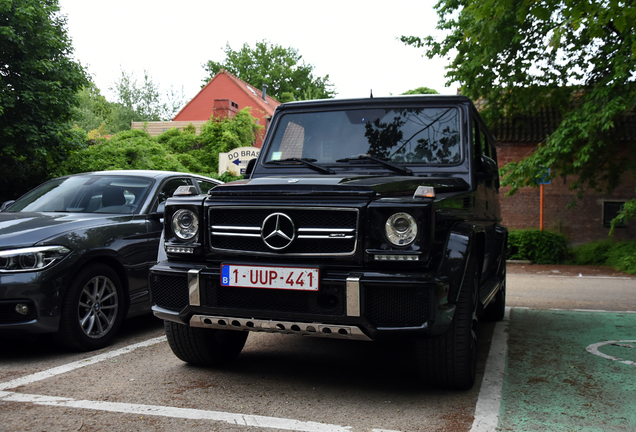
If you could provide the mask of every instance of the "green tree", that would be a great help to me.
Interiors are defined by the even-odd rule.
[[[75,107],[72,122],[80,128],[87,132],[101,127],[106,123],[106,128],[110,133],[110,129],[107,123],[112,114],[112,104],[101,94],[99,89],[91,82],[78,91],[79,105]]]
[[[0,191],[3,199],[15,198],[48,178],[50,168],[64,160],[68,152],[82,143],[83,136],[73,131],[69,123],[73,115],[73,107],[78,104],[78,91],[89,82],[82,67],[72,59],[72,45],[66,31],[66,18],[59,13],[59,6],[57,0],[1,0],[0,5]]]
[[[333,89],[333,85],[329,81],[329,74],[322,77],[314,77],[314,65],[306,64],[296,49],[273,44],[265,40],[256,43],[254,48],[250,47],[247,43],[238,51],[233,50],[228,43],[224,51],[226,56],[225,60],[221,62],[209,61],[203,66],[208,75],[203,81],[205,86],[222,68],[227,71],[257,88],[261,88],[263,84],[267,84],[269,93],[280,101],[333,98],[336,93]]]
[[[75,108],[72,123],[92,136],[94,131],[99,131],[98,135],[102,136],[119,132],[131,129],[131,122],[135,119],[142,118],[142,116],[135,112],[134,107],[115,102],[110,102],[91,81],[87,86],[83,87],[78,93],[79,101],[79,105]]]
[[[129,129],[131,121],[170,121],[184,104],[185,97],[183,91],[178,92],[173,89],[162,95],[159,84],[155,83],[145,70],[143,82],[139,83],[133,75],[122,70],[121,76],[110,89],[115,93],[115,105],[113,109],[113,122],[121,123],[127,121]]]
[[[429,94],[439,94],[439,92],[433,89],[426,87],[418,87],[418,88],[406,91],[407,92],[402,93],[402,95],[410,95]]]
[[[524,186],[534,186],[550,166],[550,177],[576,175],[573,187],[581,192],[588,187],[598,190],[613,190],[620,182],[623,174],[636,174],[636,142],[616,126],[625,119],[633,123],[636,92],[634,77],[636,73],[636,8],[633,0],[617,1],[546,0],[539,2],[528,0],[485,0],[478,2],[463,0],[441,0],[435,7],[439,15],[438,28],[447,34],[439,41],[432,37],[402,36],[402,42],[417,47],[423,47],[428,58],[439,56],[451,58],[446,75],[449,82],[460,81],[462,93],[474,100],[483,99],[486,103],[483,113],[490,125],[494,127],[501,116],[532,115],[541,106],[548,106],[560,113],[562,120],[556,131],[537,147],[533,154],[520,162],[507,164],[503,184],[511,186],[511,193]]]

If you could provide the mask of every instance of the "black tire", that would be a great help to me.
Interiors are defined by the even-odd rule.
[[[468,264],[451,327],[445,334],[416,341],[416,353],[417,365],[420,378],[425,384],[448,389],[461,390],[472,388],[476,374],[477,348],[477,339],[475,331],[476,321],[475,311],[479,278],[479,271],[476,257],[471,257]]]
[[[164,320],[164,328],[169,345],[175,355],[183,361],[193,365],[202,366],[225,366],[235,360],[242,350],[248,336],[248,332],[244,331],[196,328]]]
[[[118,276],[112,268],[103,264],[92,264],[82,269],[71,282],[62,304],[59,330],[53,335],[57,343],[67,348],[80,351],[87,351],[100,349],[111,343],[122,323],[125,313],[123,290]]]

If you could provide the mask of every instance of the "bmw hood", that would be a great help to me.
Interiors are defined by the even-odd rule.
[[[469,184],[461,178],[425,177],[366,176],[362,177],[320,176],[318,177],[270,177],[239,181],[217,186],[208,193],[212,196],[228,196],[301,195],[324,196],[353,196],[373,198],[390,197],[408,197],[413,195],[418,186],[430,186],[434,187],[436,194],[465,191],[469,190]]]
[[[88,227],[98,226],[124,220],[130,220],[133,215],[113,215],[77,213],[51,213],[21,212],[0,212],[0,249],[7,249],[15,247],[22,247],[35,245],[48,239],[70,231],[78,231]]]

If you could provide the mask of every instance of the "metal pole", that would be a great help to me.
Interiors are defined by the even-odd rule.
[[[540,230],[543,231],[544,227],[544,185],[540,183]]]

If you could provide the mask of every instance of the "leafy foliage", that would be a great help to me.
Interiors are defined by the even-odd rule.
[[[122,70],[120,79],[115,82],[111,90],[115,92],[116,98],[116,104],[124,108],[124,111],[132,115],[129,121],[170,121],[178,111],[184,104],[184,98],[183,91],[177,92],[172,89],[166,93],[165,98],[161,94],[159,85],[152,80],[147,71],[144,71],[144,78],[142,83],[138,83],[136,79],[129,73]]]
[[[605,241],[593,242],[575,248],[573,252],[573,264],[584,265],[605,265],[610,266],[617,270],[629,273],[636,274],[636,242],[615,242],[611,240],[603,240]]]
[[[88,133],[91,139],[97,137],[116,133],[121,131],[130,130],[132,121],[169,121],[185,103],[183,92],[180,94],[172,89],[162,96],[159,87],[145,71],[144,80],[140,85],[130,73],[122,71],[120,79],[115,82],[111,88],[115,92],[116,102],[108,101],[92,82],[79,91],[79,106],[75,108],[72,122]]]
[[[107,101],[105,97],[101,94],[99,89],[92,82],[78,91],[79,102],[78,106],[74,107],[73,122],[77,126],[87,132],[95,129],[99,129],[103,124],[108,131],[107,122],[112,113],[111,103]]]
[[[636,242],[632,241],[632,242],[617,242],[608,253],[606,264],[618,270],[633,274],[636,274]]]
[[[538,264],[554,264],[562,262],[567,257],[568,249],[565,238],[562,235],[551,232],[532,229],[526,230],[514,230],[509,233],[507,255],[509,259],[528,260]]]
[[[617,217],[612,220],[611,224],[610,235],[614,235],[614,230],[618,223],[624,223],[624,221],[628,221],[632,219],[636,216],[636,199],[632,199],[624,204],[622,210],[618,213]]]
[[[61,168],[60,175],[82,172],[121,169],[143,169],[177,171],[187,171],[174,154],[170,153],[166,147],[154,140],[145,132],[137,130],[131,130],[118,133],[109,140],[104,140],[94,145],[90,145],[83,149],[74,153]]]
[[[65,175],[81,172],[120,169],[144,169],[192,172],[217,178],[219,152],[227,152],[238,147],[250,146],[254,142],[256,133],[262,128],[250,114],[248,107],[230,119],[212,119],[203,126],[201,134],[197,136],[191,128],[181,131],[175,128],[167,131],[154,138],[144,131],[136,130],[123,131],[115,135],[110,139],[98,139],[96,143],[76,151],[56,170],[55,175]]]
[[[609,252],[615,244],[611,239],[602,241],[592,242],[574,248],[573,253],[573,263],[580,265],[605,265],[608,257]]]
[[[419,88],[409,90],[401,94],[404,95],[409,95],[428,94],[439,94],[439,92],[431,88],[425,87],[417,87]]]
[[[63,161],[71,150],[80,146],[85,139],[84,134],[72,130],[69,123],[78,100],[77,92],[88,82],[81,66],[71,59],[72,51],[71,43],[65,29],[66,21],[59,13],[57,0],[24,0],[19,1],[0,1],[0,190],[5,194],[22,194],[48,178],[49,168]]]
[[[627,140],[618,125],[624,120],[634,123],[636,58],[636,8],[633,2],[562,0],[529,1],[487,0],[476,2],[465,0],[440,0],[436,7],[439,17],[438,28],[447,33],[441,42],[429,37],[402,36],[402,41],[412,46],[425,48],[427,56],[453,57],[446,75],[449,80],[462,82],[462,93],[474,100],[487,100],[483,114],[492,127],[502,115],[513,117],[536,113],[537,108],[547,105],[563,117],[556,131],[526,159],[506,165],[502,184],[511,186],[511,194],[523,186],[535,186],[547,167],[551,168],[550,177],[576,175],[573,187],[581,191],[587,187],[599,190],[612,190],[619,184],[624,173],[636,174],[636,142]]]
[[[263,40],[256,43],[254,49],[245,43],[241,49],[237,51],[233,50],[228,42],[224,51],[227,58],[223,62],[208,61],[203,67],[209,75],[204,79],[204,84],[210,81],[219,71],[223,69],[252,85],[260,89],[264,83],[268,85],[268,92],[279,101],[284,102],[295,100],[322,99],[332,97],[336,94],[329,80],[329,75],[322,77],[315,77],[313,72],[314,66],[306,64],[296,49],[292,48],[286,48]]]

